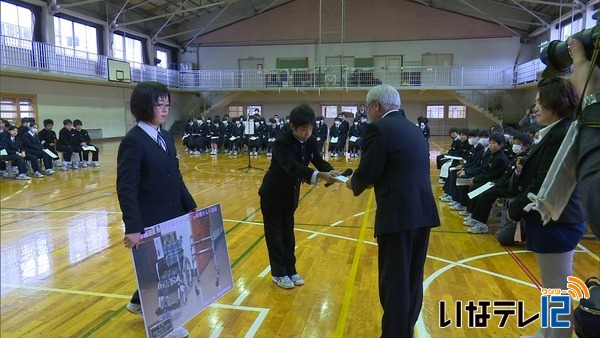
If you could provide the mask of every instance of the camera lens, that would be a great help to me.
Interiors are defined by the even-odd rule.
[[[545,78],[554,76],[564,72],[568,71],[570,66],[573,62],[569,52],[567,42],[556,40],[550,42],[546,48],[544,48],[540,54],[540,58],[543,63],[547,65],[547,67],[544,71],[542,76]]]

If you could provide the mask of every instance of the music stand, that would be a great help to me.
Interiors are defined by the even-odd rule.
[[[244,135],[250,136],[250,135],[254,136],[254,125],[253,121],[244,121]],[[246,173],[247,173],[252,169],[260,170],[264,170],[264,169],[252,166],[251,163],[250,149],[250,145],[248,143],[248,164],[246,167],[240,168],[237,170],[242,170],[246,169]]]

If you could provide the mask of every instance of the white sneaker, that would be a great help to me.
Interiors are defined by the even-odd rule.
[[[53,166],[56,167],[61,167],[61,162],[58,160],[54,160],[53,162]]]
[[[45,174],[46,175],[51,175],[55,173],[56,172],[52,169],[46,169]]]
[[[478,222],[479,224],[473,226],[466,230],[470,233],[477,234],[481,234],[488,233],[489,229],[488,229],[487,225],[483,224]]]
[[[4,170],[0,170],[0,175],[3,177],[8,177],[10,174],[9,175],[8,171]]]
[[[291,289],[295,287],[295,285],[293,281],[287,276],[282,276],[284,277],[272,277],[273,282],[277,284],[279,286],[285,289]]]
[[[302,277],[298,274],[293,274],[295,275],[290,276],[291,279],[294,284],[295,285],[297,286],[304,285],[304,281]]]
[[[164,337],[167,338],[185,338],[189,336],[189,332],[183,327],[179,327]]]
[[[467,212],[469,211],[463,210],[465,211],[460,211],[459,214],[461,216],[468,216],[472,213]]]
[[[72,164],[72,168],[73,170],[77,170],[79,166],[79,162],[75,162],[75,160]]]
[[[42,174],[38,171],[37,170],[34,174],[34,177],[38,178],[42,178],[45,176]]]
[[[16,178],[16,179],[21,180],[30,180],[31,178],[25,174],[19,174]]]
[[[468,219],[470,220],[465,220],[463,223],[463,225],[470,227],[477,225],[479,222],[473,219]]]
[[[92,161],[91,166],[94,167],[99,167],[100,165],[101,164],[97,161]]]
[[[138,315],[142,315],[142,309],[141,304],[136,304],[129,302],[126,306],[126,308],[130,313]]]
[[[447,196],[440,198],[441,201],[451,203],[449,202],[453,202],[453,200],[451,196]]]
[[[80,163],[80,167],[85,168],[89,167],[88,166],[87,161],[83,161],[81,162]]]

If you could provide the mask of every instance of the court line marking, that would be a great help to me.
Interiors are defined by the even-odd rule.
[[[260,278],[262,278],[266,276],[271,270],[271,268],[269,264],[258,276]]]
[[[4,202],[19,194],[23,191],[30,186],[31,182],[31,180],[28,180],[25,185],[20,188],[19,190],[12,194],[1,199],[0,202]]]
[[[85,211],[79,210],[75,211],[57,210],[46,210],[24,209],[17,209],[3,208],[5,209],[0,209],[0,213],[4,213],[8,214],[13,213],[65,213],[88,214],[121,214],[121,211],[105,211],[91,210]]]
[[[592,252],[586,247],[579,243],[576,245],[583,250],[583,251],[587,253],[596,260],[599,261],[600,261],[600,257]]]
[[[259,314],[245,336],[246,338],[254,337],[259,328],[269,312],[269,308],[264,308],[241,306],[237,306],[221,304],[213,303],[209,307],[238,310],[247,311],[259,312]]]
[[[366,208],[361,227],[350,271],[349,277],[347,281],[345,293],[343,298],[342,307],[341,307],[335,334],[335,337],[343,337],[351,301],[359,263],[363,248],[367,225],[369,218],[369,211],[371,208],[374,196],[374,191],[372,190],[369,195]]]
[[[219,326],[214,329],[209,337],[211,338],[215,338],[219,337],[219,336],[223,330],[223,327]]]
[[[233,303],[233,305],[237,306],[241,305],[241,304],[250,293],[248,292],[250,291],[243,291]]]
[[[344,222],[343,220],[338,220],[340,221],[335,222],[330,225],[331,227],[335,227],[335,226],[340,224]]]
[[[444,149],[434,142],[432,140],[430,143],[434,145],[436,147],[440,149],[440,151],[443,151]]]
[[[315,233],[311,234],[311,235],[307,237],[307,239],[311,239],[315,238],[318,234],[319,233]]]
[[[41,291],[57,293],[72,294],[90,296],[94,296],[107,298],[130,299],[131,296],[107,293],[86,291],[73,290],[67,289],[36,286],[21,285],[6,283],[2,283],[1,287],[16,289],[21,289],[37,291]]]

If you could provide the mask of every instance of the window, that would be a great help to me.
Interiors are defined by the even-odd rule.
[[[248,106],[247,107],[247,115],[248,115],[252,116],[256,114],[261,115],[262,107],[258,105],[250,105]],[[256,111],[257,110],[259,111]]]
[[[132,38],[125,36],[119,34],[113,33],[113,57],[119,59],[129,61],[136,63],[141,64],[143,63],[142,44],[141,40]]]
[[[6,38],[4,43],[10,46],[32,49],[31,42],[33,39],[33,14],[29,9],[4,2],[0,2],[0,11],[1,33],[3,36],[11,38]],[[17,40],[21,39],[25,41]]]
[[[571,22],[570,22],[566,24],[562,27],[561,36],[560,40],[566,41],[573,34],[578,32],[582,30],[583,26],[583,18],[579,18]]]
[[[432,119],[442,119],[444,116],[444,105],[427,105],[426,110],[427,108],[427,118]]]
[[[324,116],[326,118],[336,118],[338,113],[338,106],[322,106],[322,116]]]
[[[231,118],[238,117],[242,116],[244,111],[243,106],[229,106],[228,109],[228,114],[230,117]]]
[[[156,52],[156,59],[160,60],[161,62],[156,66],[163,68],[167,68],[169,62],[168,59],[168,54],[166,51],[157,49]]]
[[[448,118],[455,119],[462,119],[466,118],[466,106],[462,105],[450,105],[448,108]]]
[[[64,47],[64,49],[57,49],[58,54],[59,53],[71,56],[75,56],[88,59],[88,53],[96,55],[98,51],[97,30],[95,27],[72,21],[64,18],[54,17],[55,44],[58,46]]]
[[[36,95],[18,94],[1,94],[0,103],[0,117],[7,120],[14,125],[19,125],[22,118],[33,118],[38,122],[36,99]]]

